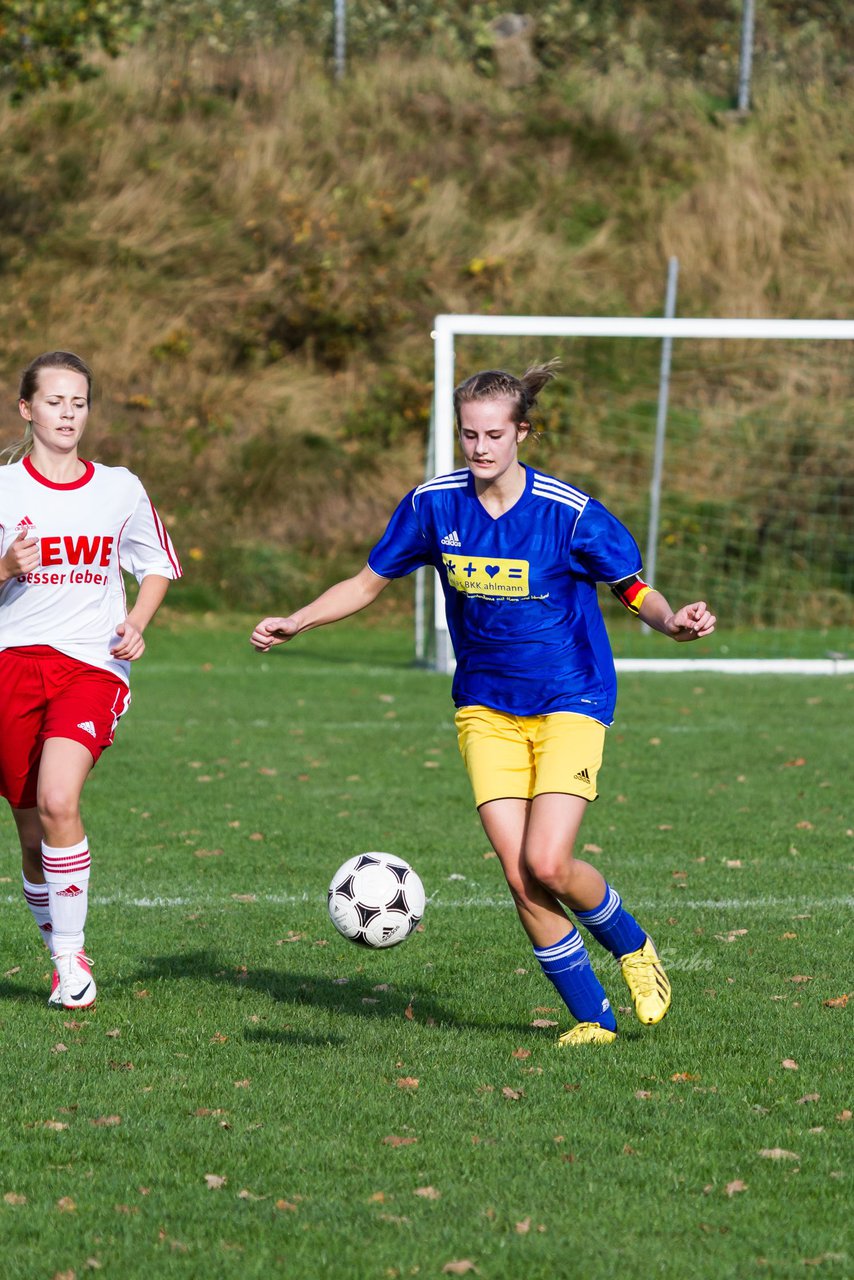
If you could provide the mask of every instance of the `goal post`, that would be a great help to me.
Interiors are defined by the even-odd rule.
[[[851,349],[843,344],[854,341],[854,320],[748,319],[652,317],[535,316],[440,314],[434,319],[434,392],[433,419],[427,469],[430,474],[443,474],[455,468],[455,428],[453,410],[456,339],[669,339],[678,344],[689,339],[695,352],[703,341],[718,343],[797,343],[791,354],[803,351],[803,344],[842,344],[843,360],[834,371],[834,386],[851,375]],[[618,669],[660,670],[663,662],[702,662],[703,669],[746,670],[853,672],[854,664],[844,652],[827,655],[773,661],[772,666],[759,657],[688,659],[636,658],[618,662]],[[834,425],[834,493],[822,493],[823,519],[832,528],[835,513],[841,513],[839,536],[844,538],[851,521],[852,458],[850,428],[854,421],[848,418]],[[431,641],[420,638],[419,652],[431,651],[431,664],[437,671],[450,672],[454,665],[441,590],[434,585]],[[768,453],[755,424],[738,421],[739,431],[751,437],[751,446],[742,459],[732,456],[733,479],[739,467],[759,466]],[[853,602],[854,576],[843,580],[845,559],[853,561],[850,548],[833,549],[836,596]],[[808,573],[809,532],[802,532],[797,552],[799,572]],[[787,449],[797,451],[797,421],[788,423]],[[850,413],[854,398],[854,383],[849,394],[838,396],[842,414]],[[790,461],[790,479],[799,480],[797,459]],[[779,576],[785,572],[783,548],[774,572]],[[655,427],[654,413],[649,420],[650,449]],[[429,626],[430,609],[422,609],[423,626]],[[757,578],[749,587],[757,596],[762,588]],[[731,553],[738,556],[737,531]],[[739,418],[738,409],[730,410],[733,421]],[[668,582],[662,580],[662,587],[672,596]]]

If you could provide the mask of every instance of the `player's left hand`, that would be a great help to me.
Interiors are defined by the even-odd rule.
[[[699,601],[684,606],[674,613],[668,621],[667,632],[676,642],[683,642],[692,641],[709,635],[715,630],[716,618],[709,610],[704,601]]]
[[[119,643],[110,650],[112,656],[123,661],[134,661],[141,657],[145,649],[145,643],[142,633],[127,617],[124,622],[120,623],[116,628],[116,633],[119,637]]]

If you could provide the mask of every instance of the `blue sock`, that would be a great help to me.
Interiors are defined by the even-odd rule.
[[[553,984],[573,1016],[580,1022],[595,1022],[609,1030],[616,1031],[616,1022],[604,989],[595,974],[581,936],[573,927],[564,939],[552,946],[543,948],[533,947],[534,953],[545,974]]]
[[[606,883],[606,892],[603,900],[596,909],[585,911],[573,911],[574,916],[591,934],[597,942],[618,958],[642,948],[647,935],[634,918],[624,909],[620,895]]]

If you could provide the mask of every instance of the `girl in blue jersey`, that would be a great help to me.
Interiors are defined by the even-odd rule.
[[[640,551],[628,530],[598,502],[576,488],[519,462],[518,447],[531,432],[531,415],[542,387],[554,376],[553,362],[530,368],[521,378],[496,370],[478,372],[455,389],[455,416],[466,467],[423,484],[404,497],[362,570],[287,617],[268,617],[258,623],[250,641],[262,653],[303,631],[348,617],[374,601],[391,580],[431,564],[440,575],[457,663],[453,687],[460,750],[470,777],[481,822],[501,864],[521,921],[539,963],[578,1022],[558,1039],[561,1045],[610,1043],[616,1036],[616,1019],[568,911],[619,961],[641,1023],[657,1024],[670,1009],[671,988],[653,943],[597,869],[573,854],[587,804],[594,799],[606,728],[613,720],[616,686],[613,659],[595,588],[602,581],[648,626],[680,642],[696,640],[712,633],[716,620],[701,600],[674,611],[663,596],[642,581]]]

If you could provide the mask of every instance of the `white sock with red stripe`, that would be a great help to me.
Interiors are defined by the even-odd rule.
[[[35,884],[27,880],[26,876],[22,873],[24,897],[39,929],[43,940],[50,953],[53,954],[52,927],[49,899],[49,892],[47,884]]]
[[[78,844],[64,848],[54,848],[42,843],[42,865],[48,890],[54,955],[82,952],[84,944],[84,929],[88,907],[88,885],[90,873],[90,856],[86,837]]]

